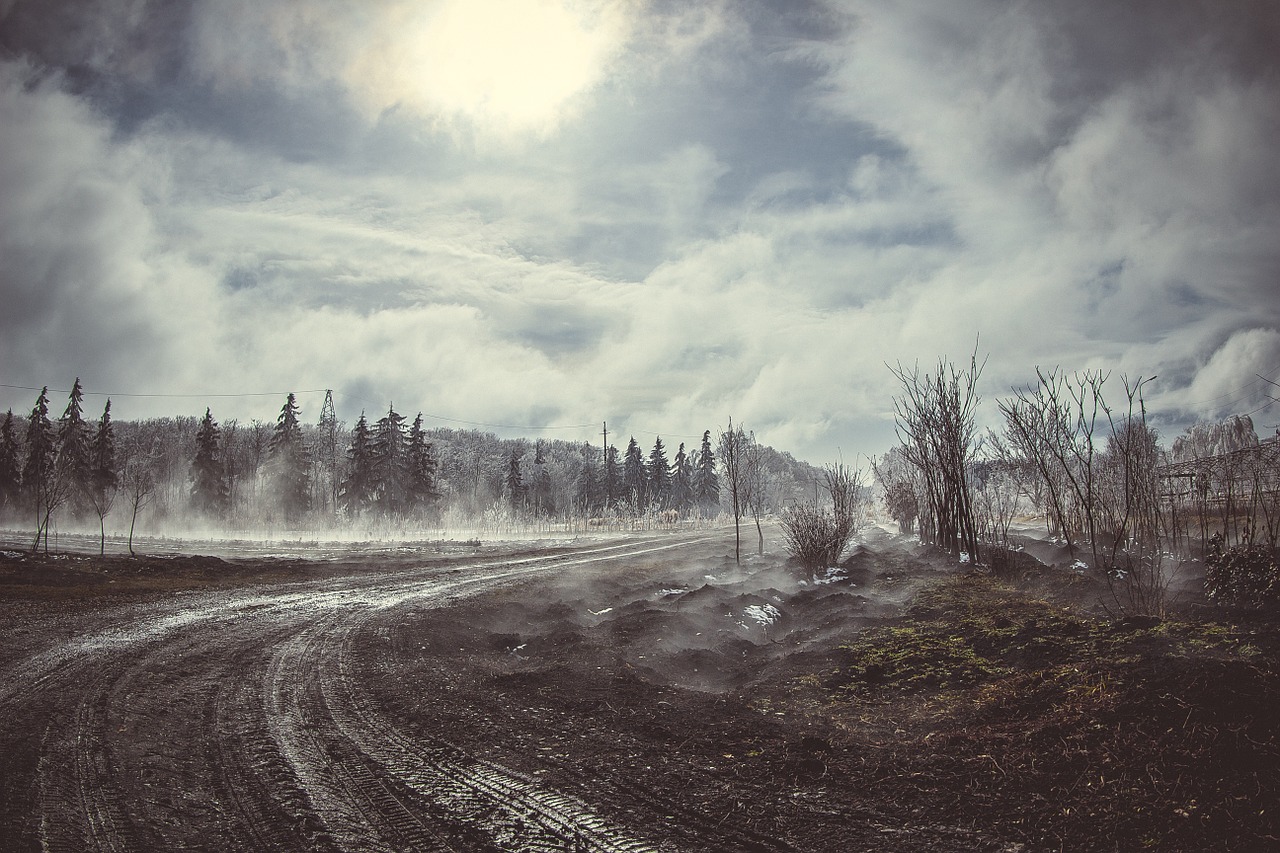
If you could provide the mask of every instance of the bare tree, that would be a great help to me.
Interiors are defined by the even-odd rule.
[[[975,448],[975,410],[979,400],[975,387],[985,364],[978,365],[975,349],[967,369],[958,370],[944,359],[940,359],[935,374],[922,374],[917,364],[909,370],[900,365],[890,369],[902,385],[903,395],[894,399],[896,429],[903,455],[922,475],[926,513],[921,519],[921,537],[955,554],[967,553],[975,563],[978,559],[978,542],[968,481],[968,470]]]
[[[131,512],[128,545],[130,555],[134,555],[133,541],[136,524],[139,513],[153,502],[156,489],[156,479],[154,469],[154,453],[133,453],[125,466],[123,480],[125,493],[128,499]]]
[[[734,518],[735,528],[735,562],[741,564],[741,521],[749,504],[750,494],[749,460],[750,452],[749,447],[751,440],[740,425],[736,430],[730,416],[728,428],[720,435],[719,448],[719,460],[724,473],[723,482],[729,493],[731,510]]]
[[[771,481],[763,446],[757,441],[753,432],[747,434],[747,438],[744,455],[744,475],[743,479],[745,504],[750,510],[758,535],[758,555],[764,555],[764,539],[761,521],[761,516],[768,504]]]

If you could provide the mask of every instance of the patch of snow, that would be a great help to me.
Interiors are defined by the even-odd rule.
[[[819,585],[823,585],[849,579],[847,573],[840,566],[833,566],[825,568],[825,574],[821,577],[814,576],[813,583]]]
[[[962,551],[959,556],[959,563],[964,564],[970,563],[970,553]]]
[[[744,610],[744,616],[753,620],[761,625],[769,625],[775,623],[781,616],[781,612],[774,606],[768,603],[761,605],[749,605]],[[745,627],[744,623],[738,623]]]
[[[655,597],[663,597],[682,594],[688,591],[687,588],[664,588],[655,593]]]
[[[588,612],[595,616],[598,616],[606,614],[612,611],[614,609],[612,607],[608,607],[598,611],[588,609]]]
[[[1088,570],[1088,564],[1081,560],[1076,560],[1070,568],[1078,574],[1085,574]]]
[[[704,579],[708,582],[713,583],[717,582],[717,578],[713,575],[708,574],[704,575]]]

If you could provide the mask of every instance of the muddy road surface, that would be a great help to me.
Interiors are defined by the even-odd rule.
[[[802,580],[776,556],[754,557],[735,567],[723,535],[684,533],[501,554],[464,553],[420,562],[371,556],[317,570],[306,561],[253,563],[248,557],[201,568],[202,582],[169,592],[52,597],[29,593],[4,600],[0,675],[0,850],[571,851],[923,849],[1004,849],[980,832],[868,806],[840,789],[838,766],[858,761],[858,746],[823,714],[809,716],[784,701],[799,670],[818,672],[838,653],[838,637],[897,614],[903,601],[936,567],[897,555],[855,576]],[[146,560],[101,570],[107,573],[165,572]],[[249,579],[214,589],[220,569]],[[22,566],[33,577],[58,565]]]

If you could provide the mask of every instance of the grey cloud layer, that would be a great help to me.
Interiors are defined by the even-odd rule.
[[[695,434],[732,414],[777,443],[818,459],[881,450],[891,439],[889,362],[966,355],[978,332],[991,354],[986,397],[1027,380],[1036,364],[1161,374],[1155,396],[1171,427],[1192,417],[1262,405],[1261,395],[1230,396],[1256,373],[1280,368],[1280,301],[1275,298],[1280,223],[1280,16],[1271,4],[875,3],[705,5],[692,12],[636,4],[608,69],[555,134],[492,142],[384,103],[375,110],[342,71],[362,45],[348,5],[129,3],[93,7],[16,2],[0,12],[0,231],[3,382],[64,383],[77,373],[101,389],[224,391],[327,387],[352,390],[345,414],[386,404],[499,423],[625,421],[677,434]],[[364,19],[395,13],[398,3],[380,3]],[[2,404],[30,408],[25,392]]]

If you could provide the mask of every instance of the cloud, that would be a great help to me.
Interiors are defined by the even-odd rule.
[[[1267,4],[1240,4],[1212,15],[1205,4],[812,3],[546,5],[585,61],[544,97],[538,120],[503,107],[496,77],[471,79],[473,101],[462,104],[424,6],[401,2],[191,4],[121,0],[85,11],[69,4],[13,2],[0,16],[3,47],[26,60],[5,63],[0,91],[0,275],[7,308],[0,351],[7,373],[34,385],[97,369],[100,388],[213,392],[334,387],[343,418],[387,405],[494,423],[596,422],[682,440],[735,417],[769,441],[818,460],[880,451],[892,441],[892,363],[966,358],[975,344],[992,356],[981,388],[987,400],[1032,377],[1035,365],[1161,375],[1151,392],[1172,420],[1188,418],[1269,366],[1280,310],[1272,294],[1280,267],[1278,17]],[[258,400],[225,401],[220,417],[265,417]],[[432,14],[461,16],[463,6],[440,3]]]
[[[138,176],[144,168],[131,150],[117,148],[111,142],[109,128],[80,101],[61,92],[56,78],[43,77],[23,62],[0,62],[0,185],[0,286],[6,307],[0,314],[0,359],[9,377],[42,382],[50,364],[71,365],[86,375],[121,377],[145,375],[146,369],[139,361],[147,352],[166,347],[173,324],[159,310],[170,296],[148,259],[155,237]]]

